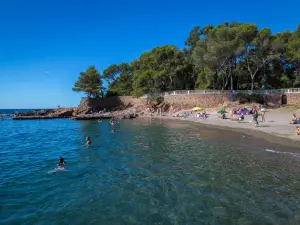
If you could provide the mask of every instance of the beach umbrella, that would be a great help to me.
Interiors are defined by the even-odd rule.
[[[195,107],[191,110],[196,111],[201,110],[201,107]]]
[[[226,110],[223,109],[219,111],[217,112],[221,114],[227,113]]]

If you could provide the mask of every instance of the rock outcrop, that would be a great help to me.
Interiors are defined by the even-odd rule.
[[[129,108],[124,110],[118,110],[110,112],[96,113],[84,114],[76,115],[70,118],[70,119],[75,120],[84,120],[103,119],[113,118],[118,119],[128,119],[135,118],[138,116],[137,109],[134,107]]]
[[[17,113],[13,115],[13,119],[16,120],[35,119],[49,119],[64,118],[68,118],[74,115],[75,108],[59,108],[57,109],[38,110],[35,110],[22,113]]]

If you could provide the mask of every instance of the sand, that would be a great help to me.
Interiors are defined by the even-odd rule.
[[[207,119],[196,118],[196,113],[192,115],[187,118],[182,118],[174,117],[171,115],[158,116],[155,118],[173,119],[185,121],[189,121],[203,124],[206,126],[213,127],[241,132],[251,135],[257,136],[268,140],[274,142],[291,145],[295,147],[300,147],[300,136],[295,134],[295,130],[297,125],[289,124],[289,123],[292,118],[292,114],[297,112],[287,108],[282,108],[278,109],[267,109],[265,115],[266,122],[260,122],[260,116],[259,119],[259,123],[258,127],[254,127],[252,122],[252,115],[245,115],[245,120],[241,122],[231,120],[232,117],[228,113],[227,115],[228,119],[223,120],[218,118],[218,115],[215,110],[207,113],[211,113]],[[299,116],[300,113],[298,112],[297,116]]]

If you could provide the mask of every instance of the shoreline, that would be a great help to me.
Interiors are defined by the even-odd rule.
[[[238,133],[242,133],[256,138],[263,139],[270,142],[282,145],[288,146],[299,149],[300,153],[300,136],[295,135],[295,128],[297,125],[277,123],[271,119],[267,119],[266,123],[259,123],[259,126],[256,128],[253,127],[252,123],[246,121],[250,121],[249,118],[251,116],[245,116],[245,122],[232,121],[229,119],[224,120],[211,118],[206,119],[194,118],[184,118],[169,116],[154,116],[153,119],[172,120],[187,122],[199,125],[203,127],[227,131],[232,131]],[[275,110],[271,113],[273,114],[271,118],[278,116],[279,113],[282,116],[286,116],[286,112],[282,114],[282,113]],[[145,118],[151,119],[151,116],[145,116],[141,117],[138,117],[138,119]]]

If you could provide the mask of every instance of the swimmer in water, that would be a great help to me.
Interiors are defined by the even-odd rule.
[[[100,119],[99,118],[98,123],[102,123],[103,121],[104,120]]]
[[[90,137],[86,137],[86,144],[89,145],[91,144],[91,140]]]
[[[113,125],[115,124],[115,121],[113,117],[112,117],[110,121],[110,124]]]
[[[56,165],[59,167],[64,167],[66,165],[66,161],[65,163],[64,158],[60,157],[59,157],[58,161],[60,162]]]
[[[116,131],[116,129],[112,129],[112,132],[115,133]]]

